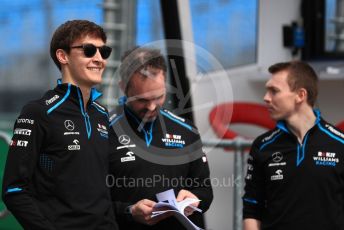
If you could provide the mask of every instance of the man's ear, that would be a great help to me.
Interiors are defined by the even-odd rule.
[[[68,62],[68,56],[66,52],[67,51],[65,51],[62,49],[57,49],[56,52],[56,56],[58,60],[61,64],[61,65],[69,63]]]
[[[305,88],[301,88],[297,90],[297,95],[296,102],[299,103],[304,102],[302,101],[307,101],[308,94],[306,89]]]

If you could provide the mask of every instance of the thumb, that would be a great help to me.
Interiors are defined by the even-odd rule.
[[[186,190],[180,190],[180,192],[178,194],[176,199],[178,202],[183,200],[188,197],[188,191]]]

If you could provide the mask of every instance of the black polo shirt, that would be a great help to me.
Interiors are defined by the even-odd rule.
[[[333,126],[322,119],[319,111],[315,111],[317,118],[315,124],[306,134],[301,144],[286,126],[284,122],[279,122],[276,128],[260,136],[254,141],[248,161],[248,169],[246,177],[245,195],[243,197],[243,217],[257,219],[262,222],[262,229],[287,230],[309,229],[316,230],[339,230],[344,229],[344,134]]]

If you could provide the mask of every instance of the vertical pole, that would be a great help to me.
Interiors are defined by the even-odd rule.
[[[45,44],[46,50],[50,50],[50,39],[52,35],[53,29],[53,9],[51,0],[42,0],[44,17],[45,29]],[[50,85],[54,85],[56,80],[52,75],[52,63],[49,57],[47,58],[43,57],[44,59],[42,60],[44,64],[44,67],[43,65],[45,76],[41,79],[46,79],[47,83],[47,87],[50,88]]]
[[[115,99],[119,97],[119,88],[117,84],[118,79],[116,73],[117,69],[120,64],[120,60],[125,50],[132,47],[135,41],[136,15],[137,0],[104,0],[102,6],[104,14],[104,24],[103,26],[108,38],[107,43],[113,49],[110,58],[109,56],[107,67],[103,75],[103,79],[101,88],[104,95],[102,98],[102,103],[111,111],[115,107],[117,103]]]
[[[344,0],[337,0],[336,7],[336,13],[337,23],[335,24],[336,28],[336,32],[335,49],[337,51],[344,51]]]
[[[239,138],[235,138],[235,142],[234,169],[234,181],[238,184],[234,183],[233,211],[234,215],[233,224],[233,230],[242,230],[242,203],[241,199],[243,188],[243,179],[242,175],[243,170],[243,166],[242,161],[243,163],[242,147],[241,142]]]

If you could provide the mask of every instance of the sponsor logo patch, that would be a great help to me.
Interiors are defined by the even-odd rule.
[[[76,131],[73,131],[75,128],[74,122],[70,120],[65,120],[64,123],[65,128],[70,132],[64,132],[64,135],[80,135],[80,133]]]
[[[181,135],[170,134],[166,133],[164,138],[161,139],[165,144],[166,147],[174,147],[183,148],[185,144],[185,142],[182,138]]]
[[[98,125],[97,129],[101,136],[105,138],[108,138],[108,132],[106,126],[98,123]]]
[[[132,156],[135,154],[131,151],[130,151],[126,153],[127,156],[126,157],[122,157],[121,160],[121,162],[135,161],[135,156]]]
[[[72,151],[79,150],[80,150],[80,148],[79,141],[76,139],[73,140],[74,145],[68,145],[68,150]]]
[[[59,98],[59,96],[58,95],[54,95],[53,97],[45,101],[46,105],[49,105]]]
[[[338,136],[344,139],[344,134],[338,131],[334,128],[331,126],[327,124],[325,126],[329,131]]]
[[[337,165],[338,162],[339,164],[339,159],[340,158],[336,157],[336,153],[331,152],[319,151],[318,151],[316,155],[317,156],[313,156],[313,160],[314,160],[316,166],[328,166],[333,167]]]
[[[78,132],[64,132],[64,135],[80,135],[80,133]]]
[[[133,144],[129,145],[124,145],[116,147],[117,150],[125,148],[131,148],[136,147],[136,144]]]
[[[268,136],[263,139],[262,141],[263,143],[269,141],[270,140],[281,131],[279,129],[275,131]]]
[[[28,143],[29,143],[28,141],[20,140],[12,140],[10,144],[11,147],[27,147]]]
[[[14,130],[14,134],[19,135],[30,136],[31,134],[31,130],[29,129],[25,129],[17,128]]]
[[[130,139],[128,135],[122,134],[124,135],[119,136],[118,140],[121,144],[126,145],[128,145],[130,143]]]
[[[248,163],[247,166],[247,170],[252,171],[253,171],[254,168],[253,165]]]
[[[34,124],[34,120],[30,119],[22,118],[18,119],[17,120],[18,125],[20,123],[29,124],[33,125]]]
[[[171,112],[167,110],[164,110],[164,111],[174,118],[183,122],[185,122],[185,119],[176,115]]]
[[[70,120],[65,120],[64,124],[66,129],[70,131],[73,131],[75,127],[73,122]]]
[[[280,169],[279,169],[275,171],[275,175],[272,175],[271,177],[271,181],[279,180],[283,180],[283,171]]]
[[[248,173],[245,178],[248,180],[251,180],[252,178],[252,174]]]
[[[208,157],[204,156],[203,155],[202,160],[205,164],[207,162],[207,158]]]
[[[268,167],[281,166],[285,166],[286,164],[286,162],[281,162],[283,159],[283,154],[280,152],[274,152],[272,155],[272,161],[274,162],[270,163],[269,163]]]

